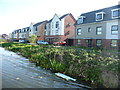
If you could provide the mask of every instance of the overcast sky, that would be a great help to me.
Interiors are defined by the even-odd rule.
[[[23,28],[29,26],[31,22],[35,22],[36,23],[42,21],[51,19],[54,15],[55,13],[61,15],[61,16],[67,13],[72,13],[75,18],[77,19],[78,16],[82,13],[88,12],[91,11],[108,7],[113,6],[118,4],[119,0],[0,0],[0,34],[6,33],[7,34],[11,33],[11,32],[20,28]]]

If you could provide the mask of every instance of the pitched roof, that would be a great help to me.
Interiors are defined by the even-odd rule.
[[[60,20],[67,16],[68,15],[70,14],[68,13],[69,14],[64,14],[64,15],[60,17]]]
[[[104,18],[102,21],[114,20],[110,17],[112,17],[111,10],[114,9],[120,8],[120,5],[116,5],[111,7],[110,7],[97,10],[85,13],[84,13],[79,16],[85,16],[84,20],[82,24],[90,23],[95,22],[99,22],[101,21],[96,21],[96,17],[95,19],[96,15],[95,17],[96,13],[103,12],[105,13]],[[75,26],[76,25],[78,25],[76,20]]]
[[[38,26],[44,22],[48,21],[46,19],[45,21],[39,22],[33,25],[34,26]]]
[[[48,21],[47,23],[50,23],[53,19],[55,16],[56,15],[57,16],[59,15],[55,14],[53,18]],[[58,18],[59,18],[60,17],[58,17]]]
[[[54,18],[50,19],[47,23],[50,23],[53,19]]]

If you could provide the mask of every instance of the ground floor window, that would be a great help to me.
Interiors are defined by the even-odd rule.
[[[96,40],[96,46],[99,47],[102,45],[102,40]]]
[[[111,47],[117,47],[117,40],[111,40]]]

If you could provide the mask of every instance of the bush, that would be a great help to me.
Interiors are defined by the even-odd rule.
[[[103,53],[106,52],[100,49],[94,49],[92,48],[90,49],[78,47],[55,47],[47,45],[40,45],[42,46],[34,45],[29,45],[18,43],[2,43],[2,46],[7,48],[7,49],[15,52],[19,52],[24,56],[28,58],[29,58],[29,60],[33,62],[37,65],[47,69],[51,69],[53,73],[54,72],[60,72],[68,74],[73,77],[76,78],[80,78],[80,79],[95,85],[98,85],[102,83],[101,74],[102,70],[107,70],[115,72],[119,72],[119,58],[114,54],[109,51],[108,52],[105,56]]]

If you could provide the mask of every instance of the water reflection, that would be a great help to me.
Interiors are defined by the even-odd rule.
[[[27,59],[12,52],[6,50],[2,48],[0,48],[0,55],[2,58],[0,61],[2,61],[2,87],[5,88],[77,88],[86,89],[84,88],[83,88],[76,84],[75,86],[75,84],[71,84],[70,82],[65,81],[62,79],[58,77],[53,73],[52,73],[49,71],[43,69],[39,67],[37,67],[32,63],[29,62],[28,59]]]

